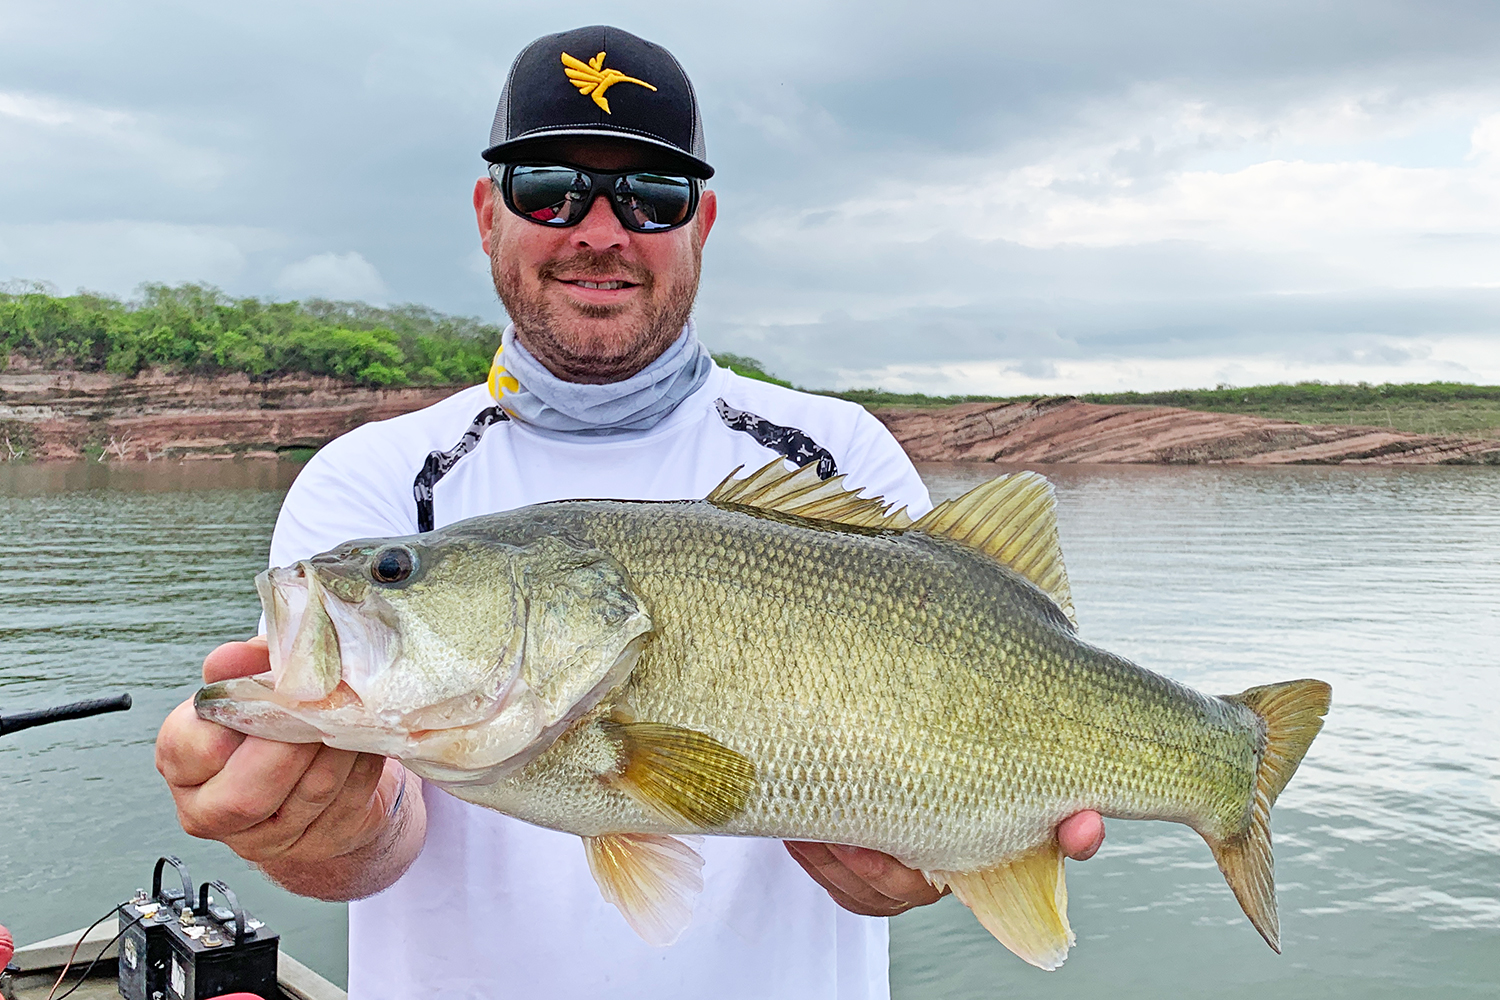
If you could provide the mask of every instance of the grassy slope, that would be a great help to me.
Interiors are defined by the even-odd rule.
[[[1500,386],[1478,386],[1454,383],[1392,384],[1379,385],[1314,383],[1145,393],[1083,394],[1079,397],[1089,402],[1180,407],[1208,412],[1241,413],[1308,424],[1330,423],[1388,427],[1421,433],[1500,437]],[[871,407],[936,407],[976,401],[1016,401],[1033,397],[935,396],[887,393],[876,390],[857,390],[836,394]]]

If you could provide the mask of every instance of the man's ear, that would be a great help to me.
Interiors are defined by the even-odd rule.
[[[699,205],[696,215],[695,231],[700,250],[702,246],[706,241],[717,216],[717,201],[715,191],[706,188],[700,195]]]
[[[487,257],[492,255],[492,235],[495,221],[494,216],[497,200],[497,191],[491,177],[485,176],[476,181],[473,194],[473,202],[478,228],[481,238],[481,245]]]

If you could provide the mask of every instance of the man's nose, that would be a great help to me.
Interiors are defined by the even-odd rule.
[[[582,221],[570,231],[571,243],[575,248],[599,251],[624,248],[629,242],[630,234],[620,223],[608,201],[607,195],[601,195],[595,198],[588,212]]]

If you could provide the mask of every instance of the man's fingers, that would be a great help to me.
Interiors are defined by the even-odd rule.
[[[1066,856],[1078,861],[1088,860],[1098,851],[1104,840],[1105,830],[1102,816],[1096,812],[1088,810],[1073,815],[1059,824],[1057,831],[1060,847]]]
[[[191,788],[202,784],[218,774],[247,737],[242,734],[203,720],[198,717],[190,699],[179,705],[162,724],[156,743],[156,766],[169,785],[175,788]]]
[[[786,842],[787,849],[803,868],[844,908],[867,915],[888,916],[897,914],[915,905],[935,901],[941,894],[927,885],[921,875],[904,868],[888,856],[858,848],[838,848],[843,857],[835,853],[832,845],[808,842]],[[893,868],[915,876],[927,888],[925,893],[912,885],[906,874],[896,873]],[[873,883],[845,863],[844,856],[854,861],[862,871],[874,877]],[[887,889],[903,895],[892,895]]]
[[[785,845],[790,854],[817,883],[841,906],[854,912],[874,916],[891,916],[906,908],[901,902],[885,896],[859,879],[821,843],[787,841]]]
[[[810,877],[843,906],[842,900],[845,895],[841,889],[824,875],[818,864],[820,856],[818,849],[823,848],[821,844],[786,841],[784,845],[790,854]],[[822,859],[825,865],[829,864],[829,856]]]
[[[198,718],[191,698],[173,710],[160,728],[156,744],[156,765],[169,785],[175,789],[193,788],[207,782],[219,773],[246,738],[244,735]],[[226,643],[212,651],[204,660],[203,673],[206,683],[264,672],[270,668],[265,637],[258,637],[247,642]]]
[[[887,897],[914,905],[926,905],[936,901],[943,894],[931,885],[921,873],[903,865],[894,858],[881,852],[863,848],[832,844],[827,848],[848,870]]]
[[[228,838],[225,842],[237,853],[249,860],[260,861],[280,856],[293,846],[337,798],[350,777],[360,755],[354,752],[319,746],[315,755],[291,791],[268,818]]]
[[[280,808],[320,750],[322,744],[288,744],[247,737],[219,772],[197,788],[173,792],[178,796],[179,818],[188,833],[205,839],[219,839],[243,832],[267,819]]]
[[[248,641],[224,643],[209,653],[205,659],[202,668],[204,683],[209,684],[236,677],[251,676],[269,671],[270,665],[267,640],[265,636],[257,636]]]
[[[403,772],[400,763],[374,754],[361,753],[348,781],[337,798],[308,828],[293,849],[293,853],[305,852],[315,856],[341,855],[356,851],[373,841],[388,821],[388,803],[394,800],[396,788],[400,781],[396,774]]]

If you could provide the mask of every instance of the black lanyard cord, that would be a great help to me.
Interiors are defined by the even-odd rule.
[[[429,453],[413,482],[413,488],[419,532],[428,532],[434,529],[434,486],[465,455],[475,448],[491,425],[511,418],[498,406],[492,406],[480,412],[474,419],[457,444],[447,451],[433,451]]]

